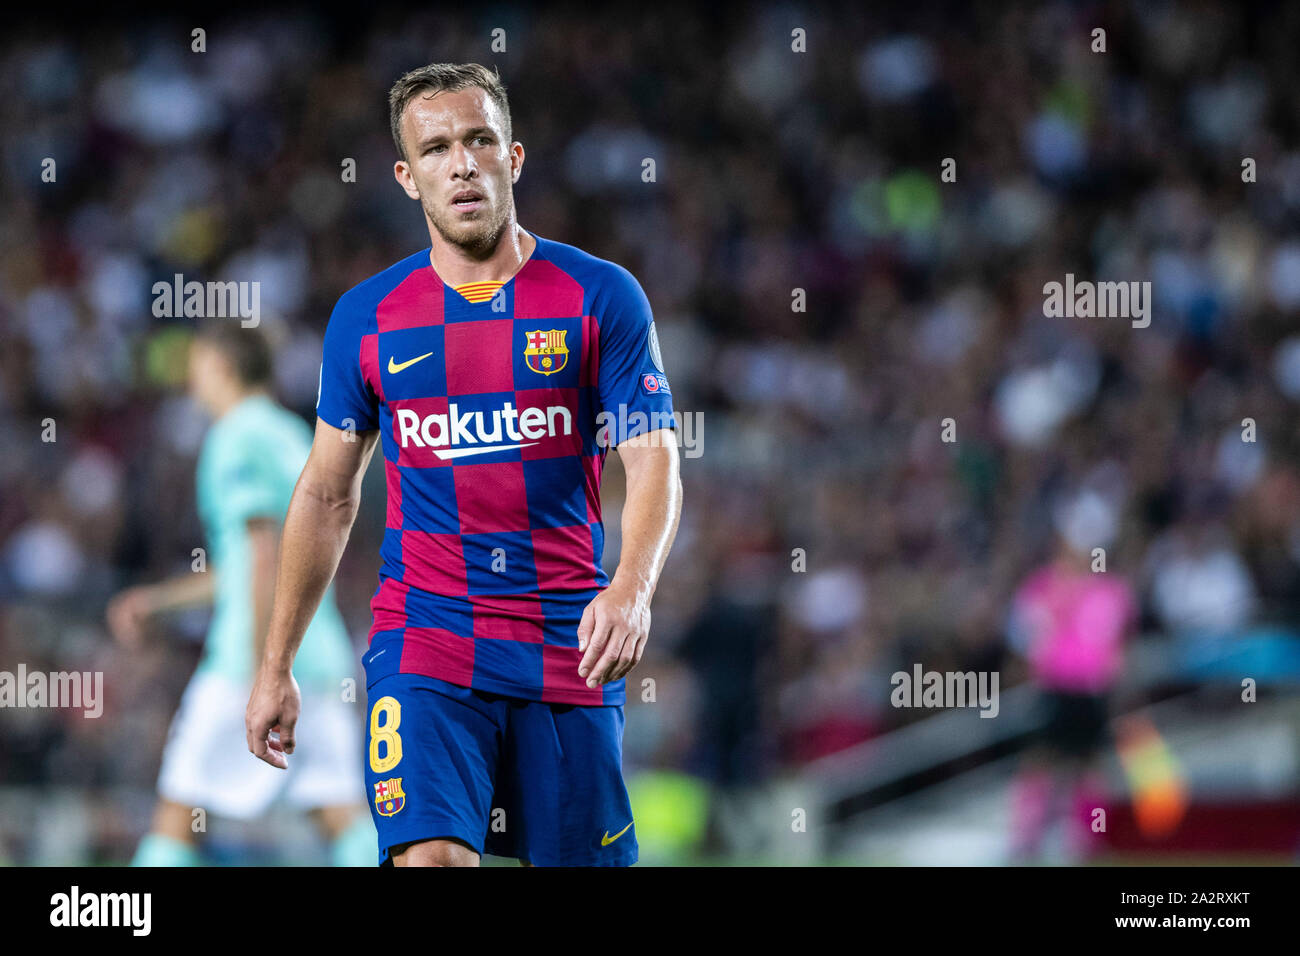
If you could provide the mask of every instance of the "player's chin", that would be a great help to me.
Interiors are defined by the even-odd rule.
[[[482,212],[467,212],[455,216],[443,231],[445,235],[452,237],[456,244],[463,247],[478,248],[486,246],[491,240],[493,231],[490,222]]]

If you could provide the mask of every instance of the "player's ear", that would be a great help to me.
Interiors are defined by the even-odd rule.
[[[397,160],[394,166],[394,178],[411,200],[419,200],[420,196],[419,191],[410,172],[409,164],[404,160]]]
[[[520,142],[514,142],[510,144],[512,175],[512,183],[517,182],[521,172],[525,156],[524,148]]]

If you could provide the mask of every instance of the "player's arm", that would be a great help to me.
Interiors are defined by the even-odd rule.
[[[347,433],[318,419],[311,452],[293,493],[281,534],[278,571],[264,651],[246,713],[247,740],[250,752],[273,766],[288,768],[284,754],[292,753],[301,697],[291,672],[294,656],[336,570],[358,509],[362,481],[378,437],[378,431]],[[274,729],[279,733],[279,742],[269,739]]]
[[[264,654],[265,636],[268,632],[276,571],[276,561],[280,535],[279,523],[271,518],[259,517],[249,519],[246,523],[250,560],[250,579],[253,626],[252,640],[254,652],[252,660],[258,663]]]
[[[677,530],[682,498],[676,437],[671,429],[658,429],[626,440],[616,447],[626,472],[626,498],[621,520],[622,544],[618,568],[611,582],[585,610],[578,629],[579,648],[585,652],[578,670],[590,688],[622,678],[641,660],[650,628],[650,603]]]
[[[129,647],[137,646],[142,640],[146,621],[158,615],[208,605],[213,602],[215,571],[206,571],[181,575],[155,584],[128,588],[114,597],[107,606],[107,620],[113,636],[120,642]]]

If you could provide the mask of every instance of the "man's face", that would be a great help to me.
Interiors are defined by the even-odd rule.
[[[188,368],[188,386],[191,397],[202,407],[211,414],[217,406],[217,398],[222,389],[227,386],[231,378],[228,363],[220,350],[201,339],[196,339],[190,344]]]
[[[402,135],[408,158],[395,164],[395,176],[409,196],[420,201],[427,218],[443,240],[474,254],[488,254],[494,249],[513,213],[512,184],[517,180],[524,158],[522,145],[506,143],[500,111],[485,91],[473,86],[462,91],[417,94],[406,106],[402,121]]]

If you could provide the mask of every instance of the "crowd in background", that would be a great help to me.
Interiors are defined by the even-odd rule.
[[[204,635],[201,612],[171,617],[142,652],[126,652],[108,639],[102,610],[116,589],[188,570],[203,537],[194,508],[194,461],[206,424],[182,390],[189,319],[153,316],[153,283],[185,279],[260,282],[262,326],[275,340],[277,397],[311,417],[322,335],[335,300],[351,286],[429,243],[419,208],[393,182],[386,90],[400,72],[437,59],[498,66],[527,158],[515,195],[522,226],[629,267],[650,296],[677,409],[693,417],[701,455],[684,458],[682,526],[655,599],[652,641],[628,683],[627,766],[672,769],[727,787],[760,781],[914,719],[888,704],[894,670],[1015,669],[1005,641],[1009,596],[1060,536],[1105,549],[1107,569],[1135,583],[1145,628],[1176,640],[1300,622],[1300,457],[1294,420],[1300,397],[1300,79],[1294,51],[1300,8],[1281,4],[1263,18],[1225,4],[1050,4],[1041,6],[948,4],[887,14],[864,6],[719,8],[678,18],[650,9],[595,15],[441,11],[330,22],[305,13],[57,32],[14,29],[0,45],[0,666],[104,672],[106,719],[55,710],[6,711],[0,736],[0,784],[152,787],[165,732]],[[377,573],[385,491],[376,470],[338,577],[338,598],[361,650]],[[1043,285],[1078,279],[1151,282],[1152,319],[1045,317]],[[622,479],[611,454],[605,486],[606,568],[616,564]],[[111,843],[127,824],[106,818],[100,838]],[[191,51],[193,27],[206,28],[206,52]]]

